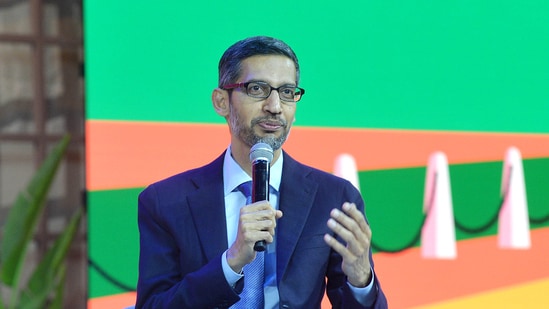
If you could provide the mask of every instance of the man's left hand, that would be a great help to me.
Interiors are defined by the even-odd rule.
[[[369,254],[371,243],[371,230],[365,219],[365,216],[357,209],[355,204],[346,202],[342,206],[342,211],[338,209],[333,209],[330,214],[331,216],[327,223],[328,227],[344,241],[346,245],[341,243],[331,235],[325,233],[324,240],[329,246],[343,257],[342,268],[343,272],[347,275],[348,282],[355,287],[363,287],[367,286],[371,279],[372,275]]]

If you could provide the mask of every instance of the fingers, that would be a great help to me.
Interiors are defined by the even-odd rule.
[[[240,272],[243,266],[249,263],[255,259],[256,254],[253,248],[256,241],[264,240],[268,243],[272,243],[277,219],[283,216],[281,210],[274,210],[267,201],[262,201],[241,207],[236,239],[227,252],[227,260],[231,268],[236,272]]]
[[[270,243],[272,242],[276,226],[276,220],[282,216],[282,211],[273,209],[269,203],[264,201],[245,206],[240,210],[239,233],[245,237],[247,243],[252,244],[260,240],[264,240]]]
[[[351,254],[358,255],[362,255],[365,250],[369,250],[371,235],[371,230],[366,222],[364,215],[357,209],[355,204],[349,203],[345,203],[342,207],[343,211],[335,209],[330,213],[331,217],[327,223],[328,227],[335,233],[340,236],[347,245],[345,246],[329,235],[325,235],[325,241],[335,250],[343,256]]]
[[[324,237],[325,242],[335,251],[341,255],[344,259],[348,259],[353,257],[350,254],[349,250],[347,250],[345,246],[332,236],[328,234],[325,234]]]
[[[362,232],[365,232],[369,230],[369,226],[366,222],[364,214],[355,207],[357,206],[353,203],[344,203],[342,207],[342,208],[346,213],[349,216],[354,220],[353,222],[358,224],[359,227]]]

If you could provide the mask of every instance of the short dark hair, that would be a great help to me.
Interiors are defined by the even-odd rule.
[[[218,68],[219,72],[219,76],[218,85],[220,88],[226,85],[235,83],[237,80],[241,72],[241,65],[242,61],[250,57],[258,55],[280,55],[285,56],[292,60],[296,68],[296,83],[299,83],[300,70],[297,57],[291,47],[284,42],[278,39],[266,36],[257,36],[253,37],[250,37],[237,42],[228,48],[221,57]]]

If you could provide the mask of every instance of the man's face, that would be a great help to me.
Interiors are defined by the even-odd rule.
[[[268,98],[260,99],[248,96],[245,89],[233,89],[230,99],[230,109],[228,121],[232,136],[233,143],[240,142],[250,147],[259,142],[267,143],[275,150],[279,149],[287,138],[295,118],[296,103],[282,101],[277,91],[273,90]],[[255,56],[245,59],[241,65],[241,74],[236,83],[255,81],[265,82],[275,88],[286,85],[297,86],[295,65],[290,58],[277,55],[270,55],[266,56]]]

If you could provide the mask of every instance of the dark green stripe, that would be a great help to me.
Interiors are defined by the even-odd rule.
[[[89,259],[102,268],[113,277],[126,285],[135,287],[137,282],[137,271],[139,244],[137,222],[137,197],[141,188],[88,192],[88,207]],[[89,298],[125,292],[96,271],[90,267],[89,276]]]
[[[426,168],[410,168],[404,169],[361,172],[360,177],[362,191],[366,204],[366,212],[371,224],[375,236],[374,242],[384,248],[395,249],[400,249],[414,239],[419,232],[424,217],[423,210],[423,199]],[[455,220],[467,227],[473,229],[484,226],[496,216],[501,204],[500,189],[503,166],[503,162],[482,163],[451,165],[449,169]],[[546,218],[549,214],[549,191],[547,187],[549,180],[549,158],[524,160],[523,164],[526,186],[529,215],[531,219]],[[477,237],[497,234],[497,221],[479,233],[471,234],[456,228],[456,239],[461,240]],[[531,224],[531,228],[549,226],[549,221],[537,224]],[[420,242],[415,242],[416,247]]]

